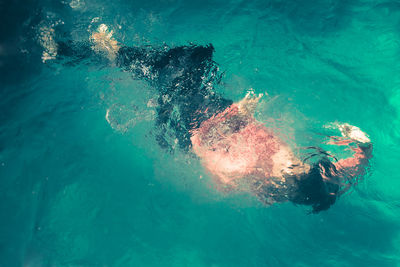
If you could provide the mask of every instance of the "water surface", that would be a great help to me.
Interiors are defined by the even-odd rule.
[[[400,27],[400,5],[395,1],[178,1],[101,1],[97,0],[33,1],[16,1],[1,2],[0,66],[1,70],[0,121],[0,266],[399,266],[400,176],[397,170],[400,139]],[[149,85],[109,65],[80,62],[64,65],[41,61],[43,49],[39,43],[41,28],[48,27],[65,33],[64,39],[87,41],[90,34],[101,23],[108,25],[118,40],[129,46],[161,45],[214,44],[215,60],[224,74],[222,83],[216,90],[237,102],[252,87],[256,93],[268,93],[257,110],[257,118],[280,128],[283,134],[298,144],[318,144],[322,125],[334,121],[347,122],[358,126],[369,134],[375,146],[370,174],[326,212],[308,216],[308,208],[287,203],[265,207],[249,195],[219,193],[197,159],[185,153],[168,153],[159,147],[153,137],[154,123],[148,101],[157,94]],[[112,127],[105,118],[107,110],[120,107],[117,119],[125,128]]]

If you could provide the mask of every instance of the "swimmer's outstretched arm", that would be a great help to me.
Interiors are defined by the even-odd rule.
[[[343,170],[349,172],[353,175],[361,175],[365,174],[365,168],[369,163],[369,161],[372,157],[372,153],[373,147],[372,143],[366,134],[357,127],[346,123],[344,124],[335,124],[341,132],[343,137],[331,137],[330,144],[341,146],[348,146],[354,152],[353,156],[348,158],[342,159],[335,163],[335,167],[339,170]]]

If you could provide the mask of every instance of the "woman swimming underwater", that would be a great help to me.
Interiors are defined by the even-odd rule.
[[[189,45],[172,48],[134,47],[123,46],[114,39],[105,25],[101,25],[97,31],[90,36],[91,43],[59,42],[53,44],[53,55],[70,61],[93,57],[107,58],[111,63],[133,74],[134,78],[145,80],[158,91],[156,124],[158,129],[157,141],[162,148],[169,149],[173,147],[170,136],[172,131],[175,142],[182,150],[194,153],[221,188],[249,192],[266,204],[289,201],[296,204],[310,205],[314,213],[328,209],[336,200],[338,196],[347,191],[353,178],[364,175],[372,154],[372,144],[366,134],[357,127],[346,124],[332,124],[341,132],[341,136],[329,137],[331,145],[346,146],[353,151],[353,157],[337,160],[321,149],[314,147],[315,153],[304,160],[295,155],[292,148],[273,131],[255,119],[253,115],[259,100],[262,96],[249,93],[240,101],[235,103],[215,93],[213,86],[219,83],[221,77],[218,73],[218,66],[212,59],[214,49],[212,45],[204,46]]]

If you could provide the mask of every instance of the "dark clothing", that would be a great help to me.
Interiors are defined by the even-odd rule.
[[[117,64],[126,71],[130,71],[137,78],[146,80],[159,91],[156,123],[160,131],[157,137],[158,142],[161,146],[166,148],[171,147],[171,138],[167,132],[172,130],[180,148],[186,150],[192,145],[190,139],[191,135],[190,130],[197,128],[201,122],[224,110],[234,102],[230,100],[225,99],[214,92],[214,88],[220,81],[220,76],[217,65],[212,59],[212,55],[214,51],[213,45],[203,46],[182,46],[174,48],[157,49],[151,48],[123,47],[118,51]]]
[[[224,110],[234,102],[224,98],[215,92],[215,87],[220,83],[221,75],[218,71],[218,66],[212,59],[214,49],[211,44],[206,46],[190,45],[171,48],[167,47],[130,47],[124,46],[119,49],[116,58],[116,64],[122,69],[131,73],[135,79],[145,80],[159,92],[156,123],[157,127],[157,140],[160,146],[171,151],[176,139],[180,149],[187,151],[191,146],[191,131],[199,126],[201,122]],[[57,43],[58,49],[58,57],[66,60],[63,64],[72,65],[77,64],[86,59],[93,61],[100,61],[105,59],[92,50],[90,43],[66,41]]]

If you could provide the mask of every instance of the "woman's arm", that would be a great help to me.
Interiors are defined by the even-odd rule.
[[[340,146],[348,146],[353,152],[353,156],[340,160],[334,164],[337,169],[344,171],[352,176],[364,175],[367,167],[372,156],[373,145],[366,133],[362,132],[358,127],[350,125],[346,123],[344,124],[337,124],[338,129],[342,132],[342,137],[331,137],[329,144],[332,144]]]

